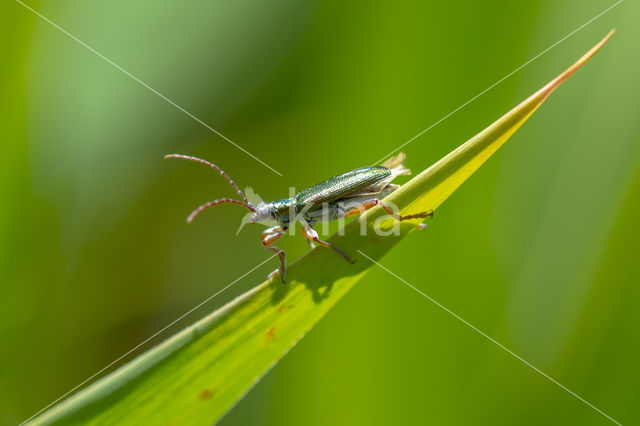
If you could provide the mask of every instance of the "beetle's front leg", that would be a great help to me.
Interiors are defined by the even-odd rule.
[[[326,241],[320,240],[317,231],[314,230],[311,225],[304,226],[303,224],[302,229],[302,237],[310,241],[313,241],[325,247],[331,248],[339,254],[350,263],[355,263],[355,260],[349,256],[336,246]]]
[[[280,268],[269,275],[269,278],[272,278],[275,273],[279,271],[282,282],[285,283],[285,271],[286,261],[285,252],[281,249],[271,245],[276,241],[286,232],[286,227],[279,226],[275,226],[264,231],[261,236],[263,246],[268,250],[278,254],[280,261]]]

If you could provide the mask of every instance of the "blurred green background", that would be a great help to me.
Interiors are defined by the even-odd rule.
[[[2,45],[0,133],[0,423],[16,425],[266,258],[255,226],[234,235],[244,211],[231,205],[213,209],[189,227],[184,216],[201,201],[235,194],[219,176],[201,166],[161,159],[169,152],[192,153],[217,163],[242,186],[252,185],[265,200],[285,197],[289,186],[300,188],[353,168],[371,164],[614,3],[606,0],[446,2],[234,1],[28,1],[32,7],[285,175],[276,175],[12,0],[0,5]],[[502,343],[623,424],[640,424],[640,243],[640,55],[640,4],[628,0],[405,147],[409,167],[419,172],[486,126],[564,69],[614,27],[619,30],[608,46],[554,94],[507,145],[441,207],[425,233],[414,233],[382,260],[384,265]],[[221,425],[434,424],[607,424],[603,417],[380,269],[374,269],[222,420]],[[262,281],[276,265],[275,259],[155,339],[154,344]],[[302,238],[286,238],[281,244],[294,260],[308,248]]]

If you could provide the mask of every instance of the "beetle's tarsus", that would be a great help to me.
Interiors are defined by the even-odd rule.
[[[342,251],[341,249],[334,245],[330,243],[326,242],[327,246],[334,250],[335,251],[339,254],[348,262],[352,264],[356,263],[355,262],[355,259],[354,259]],[[319,241],[318,242],[321,244]]]
[[[286,282],[282,277],[281,273],[280,275],[280,270],[279,268],[269,273],[268,278],[269,281],[272,281],[279,275],[283,284],[286,284]]]

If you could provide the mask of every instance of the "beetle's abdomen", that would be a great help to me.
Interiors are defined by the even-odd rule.
[[[298,193],[295,197],[297,209],[300,210],[308,206],[316,206],[320,207],[323,203],[330,203],[360,190],[377,182],[389,176],[391,172],[388,168],[380,166],[366,167],[353,170],[331,178],[321,183],[305,189]]]

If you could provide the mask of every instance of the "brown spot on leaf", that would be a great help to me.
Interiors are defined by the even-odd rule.
[[[213,395],[213,394],[210,390],[206,389],[203,389],[199,395],[200,399],[206,400],[211,398]]]
[[[292,305],[288,305],[288,306],[280,304],[276,309],[280,312],[284,312],[292,307]]]
[[[268,341],[272,341],[275,337],[275,329],[273,326],[266,331],[266,336]]]

